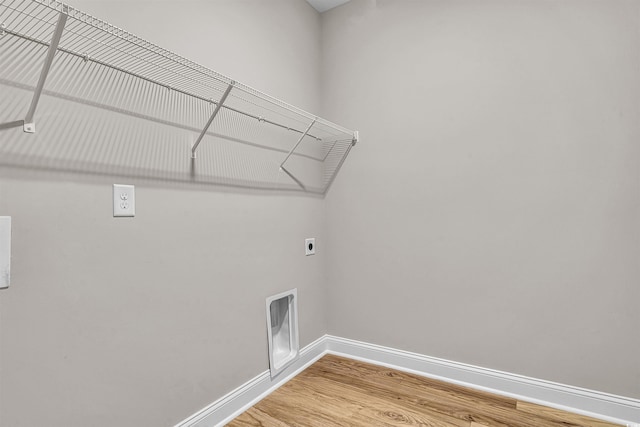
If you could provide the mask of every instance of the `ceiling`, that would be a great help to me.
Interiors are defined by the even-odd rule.
[[[350,0],[307,0],[317,11],[321,13],[348,2]]]

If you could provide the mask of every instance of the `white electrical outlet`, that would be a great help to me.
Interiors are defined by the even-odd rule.
[[[123,185],[113,184],[113,217],[135,217],[135,189],[133,185]]]
[[[315,255],[316,246],[315,245],[315,238],[308,238],[306,239],[305,240],[305,255],[307,256],[311,255]]]

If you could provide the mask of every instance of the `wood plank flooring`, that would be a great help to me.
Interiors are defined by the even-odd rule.
[[[397,426],[452,427],[608,427],[617,425],[579,415],[565,412],[402,372],[331,355],[327,355],[228,424],[233,427],[259,426],[264,427],[283,427],[304,426],[315,427],[342,426],[346,427]]]

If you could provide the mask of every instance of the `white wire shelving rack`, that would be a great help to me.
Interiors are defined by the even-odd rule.
[[[42,149],[65,165],[82,164],[85,169],[109,168],[117,172],[119,166],[130,173],[142,168],[179,179],[187,174],[195,182],[291,190],[325,194],[352,148],[358,141],[358,133],[321,118],[218,73],[123,30],[60,2],[51,0],[0,0],[0,90],[6,94],[0,97],[0,106],[6,114],[0,115],[0,131],[22,128],[21,135],[46,133],[48,141],[82,139],[83,148],[60,147],[59,152],[51,154],[52,147]],[[100,133],[100,126],[82,126],[71,120],[71,126],[59,126],[66,112],[81,115],[93,110],[122,119],[109,119],[108,127],[125,128],[131,132],[114,130]],[[0,153],[19,158],[38,153],[38,148],[25,148],[25,137],[17,144],[15,131],[5,146],[0,141]],[[123,138],[138,146],[134,149],[89,148],[85,145],[97,140],[103,145],[125,133],[136,135]],[[178,149],[163,145],[173,134],[184,143],[187,134],[189,149],[180,144]],[[139,152],[153,145],[154,149],[168,151],[162,155],[147,156]],[[182,160],[167,160],[170,151]],[[49,105],[56,113],[42,113]],[[161,129],[150,130],[153,124]],[[159,164],[151,163],[154,156]]]

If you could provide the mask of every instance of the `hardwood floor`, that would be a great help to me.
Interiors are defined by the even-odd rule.
[[[327,355],[228,424],[233,427],[252,426],[272,427],[311,426],[321,427],[336,426],[353,427],[368,426],[482,427],[486,426],[507,427],[560,427],[583,426],[595,427],[616,426],[610,423],[583,416],[565,412],[402,372],[331,355]]]

